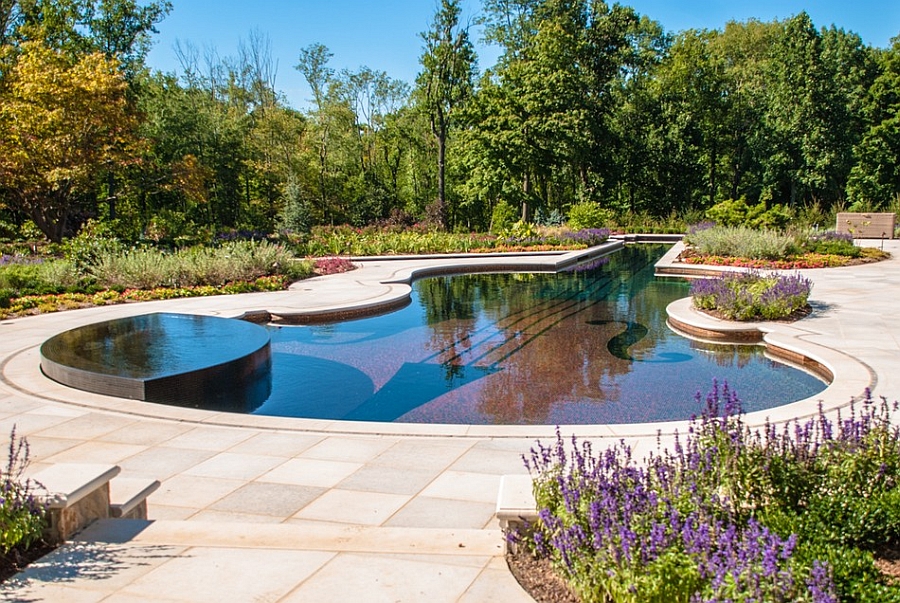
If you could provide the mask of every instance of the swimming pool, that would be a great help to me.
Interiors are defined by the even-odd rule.
[[[814,395],[827,387],[819,378],[765,357],[763,347],[702,344],[680,336],[666,326],[666,305],[689,294],[687,282],[654,277],[654,264],[666,250],[662,245],[631,245],[587,269],[553,274],[480,274],[427,278],[414,283],[411,303],[403,309],[381,316],[322,325],[270,327],[272,365],[270,394],[252,414],[344,420],[479,424],[582,424],[642,422],[686,419],[702,410],[694,394],[708,391],[714,379],[728,382],[739,394],[747,411],[762,410]]]

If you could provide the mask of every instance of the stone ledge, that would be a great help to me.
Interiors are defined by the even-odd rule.
[[[51,509],[55,508],[64,509],[72,506],[110,481],[114,477],[120,473],[121,468],[115,465],[93,464],[74,464],[64,463],[51,466],[30,477],[47,493],[42,497]]]
[[[150,480],[141,478],[119,477],[110,482],[110,495],[109,514],[111,518],[147,519],[147,497],[158,489],[161,484],[159,480]]]
[[[515,552],[515,545],[505,538],[508,533],[517,529],[527,522],[533,522],[538,519],[538,515],[533,490],[533,481],[530,475],[503,475],[501,478],[496,510],[496,514],[500,523],[500,527],[504,534],[504,552]]]

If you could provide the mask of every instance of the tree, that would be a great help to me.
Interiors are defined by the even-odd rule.
[[[6,79],[0,102],[0,129],[4,134],[0,139],[0,189],[4,198],[11,202],[14,210],[27,214],[51,241],[59,242],[78,225],[72,220],[90,199],[101,174],[122,169],[134,158],[136,121],[127,108],[127,84],[116,63],[99,53],[88,54],[73,62],[69,57],[37,42],[24,43],[18,60]]]
[[[883,208],[900,197],[900,36],[893,39],[893,47],[882,52],[879,58],[881,72],[869,89],[866,111],[870,124],[854,151],[856,162],[851,171],[847,188],[849,198],[854,208],[862,211]]]
[[[426,47],[421,58],[422,69],[417,79],[418,92],[422,108],[428,114],[432,134],[437,146],[437,198],[435,202],[435,214],[440,226],[447,227],[446,164],[446,150],[451,127],[462,104],[471,96],[476,68],[476,58],[474,48],[469,39],[467,28],[459,27],[460,9],[459,0],[442,0],[429,30],[421,34]]]

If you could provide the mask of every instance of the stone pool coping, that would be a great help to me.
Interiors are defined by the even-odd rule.
[[[512,426],[362,422],[258,416],[207,411],[152,404],[73,390],[47,379],[39,370],[39,347],[44,340],[57,332],[92,322],[155,311],[180,312],[240,318],[266,313],[281,320],[382,311],[403,303],[410,296],[412,280],[430,275],[478,271],[554,271],[591,257],[599,257],[619,249],[624,243],[618,239],[592,250],[483,257],[465,255],[448,258],[374,258],[358,262],[358,271],[300,281],[286,291],[151,302],[95,308],[0,321],[0,380],[15,391],[44,400],[118,413],[211,425],[350,434],[495,438],[553,438],[555,425]],[[674,324],[717,332],[757,330],[766,344],[793,356],[801,365],[809,359],[835,376],[833,382],[819,395],[747,415],[748,424],[784,421],[817,413],[820,401],[830,411],[847,405],[870,388],[877,394],[900,397],[898,389],[884,390],[885,380],[878,377],[889,372],[889,367],[860,357],[854,350],[871,340],[868,333],[862,342],[853,337],[853,325],[869,317],[845,312],[844,305],[817,295],[822,288],[837,292],[848,278],[871,273],[876,281],[883,282],[886,269],[896,273],[896,290],[900,294],[900,243],[885,241],[895,257],[884,262],[854,267],[802,271],[814,281],[812,315],[796,323],[750,323],[738,325],[696,313],[684,299],[668,307]],[[649,423],[560,426],[563,432],[574,432],[586,437],[637,437],[686,429],[687,421]],[[710,269],[677,264],[678,243],[656,265],[664,277],[675,267],[691,276]],[[889,342],[900,352],[900,321],[890,322],[878,331],[879,351]]]

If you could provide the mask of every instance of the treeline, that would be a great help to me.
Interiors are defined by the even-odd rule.
[[[615,214],[700,216],[710,206],[730,198],[816,210],[897,208],[900,183],[900,37],[889,50],[867,47],[857,35],[834,27],[818,29],[805,12],[784,21],[729,23],[721,30],[666,33],[659,24],[628,7],[589,0],[483,0],[484,36],[503,50],[496,65],[479,73],[475,50],[456,0],[443,0],[423,36],[420,74],[411,85],[369,68],[337,71],[327,48],[315,43],[298,49],[297,66],[313,93],[308,111],[292,109],[277,88],[275,64],[266,37],[253,33],[232,58],[184,45],[179,48],[180,74],[151,73],[144,61],[156,27],[172,7],[163,1],[140,5],[134,0],[0,0],[0,237],[28,236],[30,229],[58,242],[92,218],[126,240],[191,241],[227,230],[303,232],[318,224],[427,223],[437,228],[485,230],[498,210],[541,222],[559,219],[575,204],[591,201]]]

